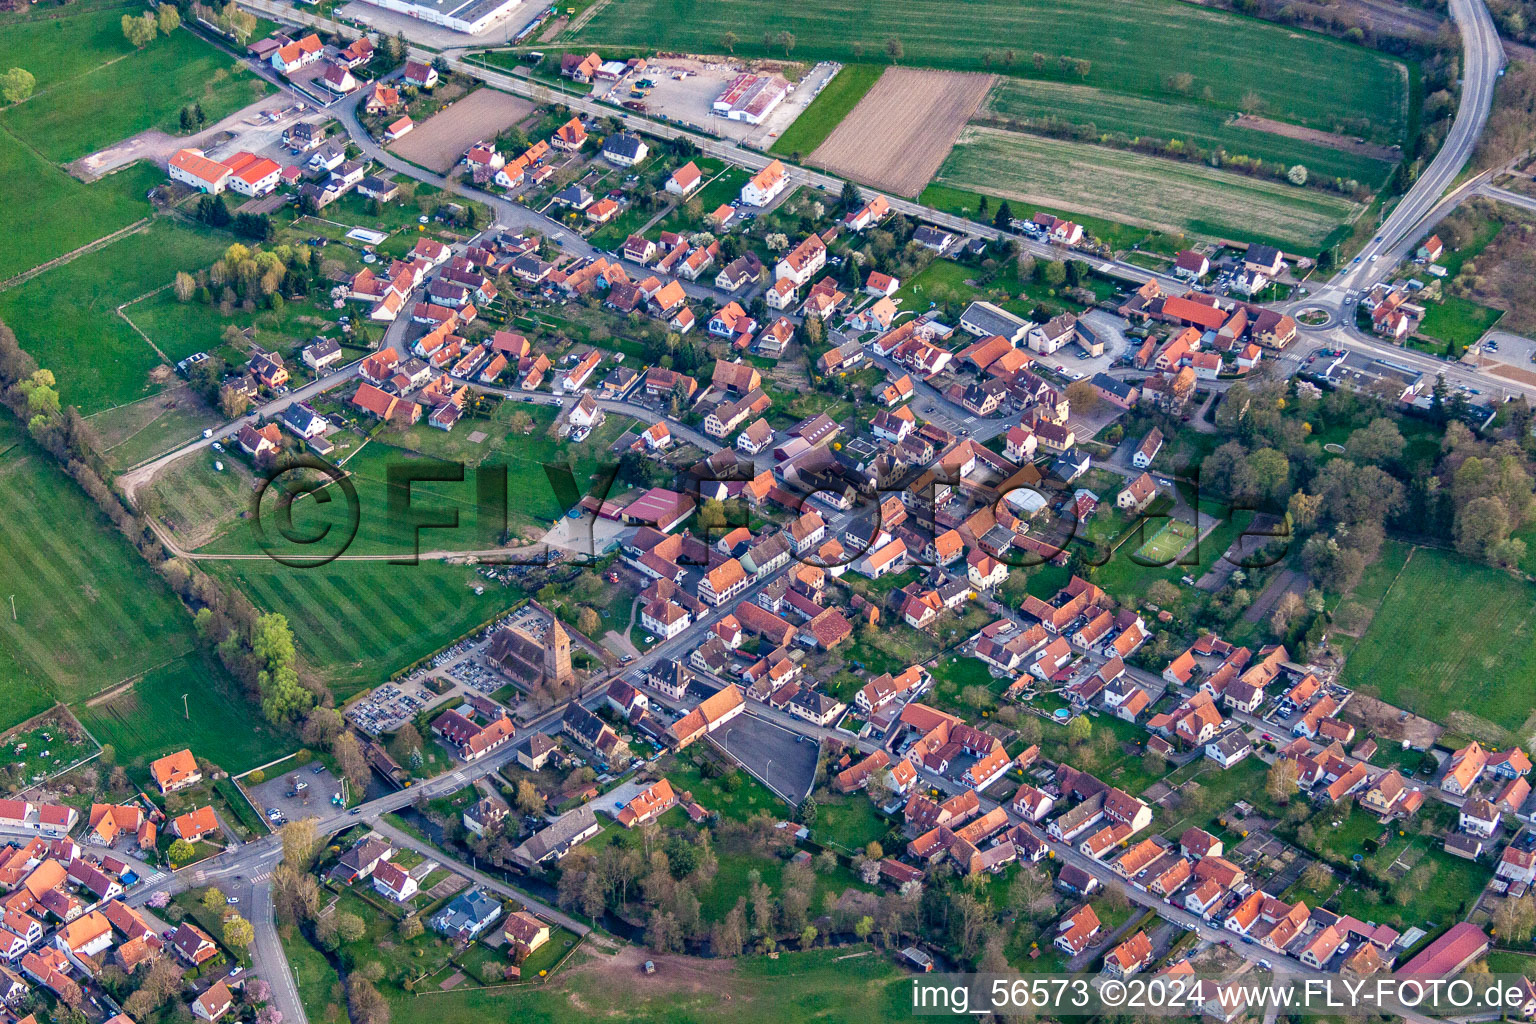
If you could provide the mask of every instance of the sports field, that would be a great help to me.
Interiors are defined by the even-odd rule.
[[[6,685],[0,708],[0,726],[13,725],[58,699],[69,704],[185,653],[195,645],[191,619],[174,596],[62,471],[26,437],[22,426],[8,413],[0,413],[0,521],[5,524],[6,542],[0,545],[0,602],[5,602],[0,614],[0,678],[16,680],[17,688]],[[9,597],[15,594],[16,620],[12,620]]]
[[[523,596],[516,588],[504,588],[477,575],[473,568],[426,561],[411,567],[376,561],[337,561],[316,569],[291,568],[263,559],[202,563],[204,570],[237,586],[263,611],[284,613],[289,620],[306,667],[315,670],[341,699],[378,682],[490,619]],[[475,585],[485,585],[483,595],[474,594]]]
[[[1230,156],[1245,156],[1270,163],[1303,164],[1314,178],[1353,179],[1373,188],[1384,182],[1392,167],[1388,161],[1286,136],[1237,125],[1229,111],[1188,100],[1163,100],[1112,93],[1092,86],[1001,77],[977,117],[1029,125],[1053,123],[1088,126],[1100,133],[1117,133],[1133,139],[1145,137],[1179,141],[1208,151],[1223,150]]]
[[[793,60],[884,61],[888,39],[900,40],[903,64],[1067,81],[1134,95],[1168,97],[1171,71],[1190,69],[1196,73],[1198,96],[1209,86],[1211,106],[1240,110],[1246,97],[1259,102],[1267,115],[1330,130],[1341,119],[1367,118],[1383,141],[1399,141],[1406,127],[1408,80],[1404,65],[1362,47],[1173,0],[1121,0],[1112,4],[1067,0],[978,0],[960,5],[940,0],[842,0],[813,4],[771,4],[753,0],[626,0],[604,6],[572,38],[587,44],[631,45],[703,53],[723,53],[726,32],[735,34],[737,55],[784,57],[777,35],[786,30],[794,35]],[[1089,61],[1086,79],[1075,66],[1061,67],[1059,57]],[[1044,57],[1037,70],[1034,53]]]
[[[1536,675],[1536,587],[1494,569],[1473,563],[1447,552],[1417,547],[1389,587],[1370,626],[1348,657],[1339,681],[1464,733],[1476,733],[1476,717],[1518,734],[1526,742],[1536,727],[1531,681]]]
[[[876,83],[885,69],[878,65],[856,64],[844,67],[770,147],[770,152],[785,156],[810,153],[821,143]]]
[[[43,273],[20,286],[0,294],[0,318],[12,327],[23,348],[58,376],[63,403],[77,405],[85,415],[140,399],[164,386],[150,374],[164,363],[146,341],[114,312],[118,306],[149,291],[169,285],[177,270],[208,265],[224,251],[231,238],[161,218],[146,229]]]
[[[1207,167],[1096,146],[971,125],[966,128],[934,181],[1020,203],[1023,214],[1039,204],[1149,228],[1220,238],[1276,244],[1289,251],[1315,251],[1327,235],[1354,212],[1357,205],[1337,197],[1287,184],[1245,177]]]
[[[290,753],[297,745],[293,737],[280,734],[262,719],[254,706],[220,668],[196,651],[152,670],[130,688],[98,702],[74,705],[73,712],[100,742],[113,745],[121,762],[136,767],[162,755],[187,746],[230,772],[242,772]]]
[[[181,106],[196,101],[201,103],[209,124],[243,107],[274,88],[186,29],[179,29],[124,57],[113,50],[97,54],[96,65],[60,80],[0,115],[0,123],[49,159],[63,164],[151,128],[176,133]],[[70,40],[67,26],[59,46],[89,46],[96,39]],[[22,66],[40,63],[35,57],[25,57]]]
[[[1175,519],[1168,519],[1162,528],[1136,551],[1134,557],[1146,563],[1157,565],[1164,565],[1173,561],[1195,538],[1196,532],[1194,525]]]

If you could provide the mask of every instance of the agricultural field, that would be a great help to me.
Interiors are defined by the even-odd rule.
[[[1191,91],[1210,106],[1233,111],[1259,104],[1266,115],[1330,131],[1343,129],[1388,144],[1401,141],[1407,122],[1408,74],[1403,64],[1358,46],[1173,0],[1126,0],[1113,4],[1086,4],[1079,0],[1038,0],[1027,5],[1008,0],[977,0],[960,8],[940,0],[905,0],[895,5],[868,0],[853,0],[833,5],[772,5],[749,0],[723,0],[704,6],[688,0],[631,0],[607,5],[569,37],[575,42],[709,53],[723,52],[726,32],[735,34],[737,55],[784,57],[777,35],[786,30],[794,35],[793,60],[884,60],[888,39],[901,43],[900,63],[966,71],[986,71],[1080,84],[1138,96],[1179,96],[1168,83],[1170,69],[1193,69]],[[1072,62],[1089,61],[1086,70]]]
[[[1386,592],[1370,626],[1348,656],[1339,681],[1348,686],[1448,726],[1451,730],[1502,743],[1510,731],[1527,738],[1536,725],[1531,706],[1529,681],[1536,672],[1536,604],[1530,584],[1443,551],[1416,547]],[[1468,630],[1469,622],[1498,623],[1498,629]]]
[[[98,54],[95,66],[38,91],[29,99],[0,113],[0,124],[53,162],[66,163],[154,127],[175,134],[182,105],[199,101],[210,124],[261,98],[274,88],[187,29],[180,29],[124,56],[111,51]],[[24,59],[25,66],[40,62],[34,57]]]
[[[986,96],[994,79],[990,76],[894,67],[883,75],[808,159],[810,164],[896,194],[914,196],[931,180],[964,126]]]
[[[1315,252],[1330,233],[1355,213],[1359,206],[1341,198],[1286,184],[1240,176],[1208,167],[1070,141],[1056,140],[974,125],[966,127],[935,182],[981,192],[1019,204],[1026,214],[1037,204],[1159,230],[1275,244],[1289,251]]]
[[[131,402],[159,390],[172,371],[137,332],[114,312],[119,305],[169,284],[178,269],[208,265],[224,251],[230,239],[167,220],[158,220],[147,228],[44,273],[0,295],[0,318],[11,326],[24,349],[57,375],[63,403],[75,405],[86,415]],[[174,360],[197,349],[191,347],[179,353],[167,352]]]
[[[1353,179],[1373,188],[1384,182],[1397,158],[1389,150],[1371,155],[1382,147],[1352,147],[1353,151],[1246,126],[1229,111],[1188,100],[1161,100],[1113,93],[1089,86],[1001,77],[978,114],[976,120],[1006,126],[1036,127],[1051,123],[1092,127],[1099,132],[1178,141],[1207,150],[1221,149],[1231,156],[1240,155],[1273,163],[1305,165],[1313,177]]]
[[[130,687],[75,706],[72,711],[100,742],[114,746],[120,762],[131,767],[141,767],[157,757],[188,746],[232,773],[240,773],[286,755],[297,745],[293,737],[274,729],[256,712],[251,702],[220,667],[195,651],[153,669]],[[196,708],[196,715],[188,715],[187,707]]]
[[[9,685],[0,724],[8,726],[42,710],[55,699],[71,704],[186,653],[196,645],[191,620],[178,600],[80,491],[7,413],[0,418],[0,520],[6,524],[7,542],[0,546],[0,578],[6,581],[4,600],[14,591],[17,620],[12,621],[8,599],[0,621],[0,643],[22,683],[13,701]]]
[[[0,281],[54,259],[149,215],[153,211],[145,197],[148,189],[164,180],[159,170],[143,161],[87,186],[42,158],[8,131],[0,129],[0,214],[0,233],[7,241],[0,249]]]
[[[880,65],[855,64],[844,67],[770,147],[770,152],[783,156],[809,153],[816,149],[878,81],[884,69]]]
[[[489,88],[482,88],[457,101],[420,124],[389,148],[398,156],[441,174],[450,170],[474,142],[490,140],[507,127],[525,120],[533,111],[532,102]]]

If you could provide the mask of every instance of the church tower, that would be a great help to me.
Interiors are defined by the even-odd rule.
[[[544,654],[544,670],[546,679],[557,684],[568,682],[573,676],[570,647],[570,638],[557,618],[553,621],[546,639]]]

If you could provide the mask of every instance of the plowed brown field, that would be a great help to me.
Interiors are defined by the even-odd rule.
[[[917,196],[937,171],[966,123],[975,113],[991,87],[995,76],[891,67],[810,157],[811,164],[877,188],[905,196]]]
[[[489,88],[482,88],[455,102],[417,126],[388,148],[401,157],[440,173],[446,173],[460,160],[469,147],[479,141],[488,142],[504,129],[523,120],[532,112],[533,106],[529,101]]]

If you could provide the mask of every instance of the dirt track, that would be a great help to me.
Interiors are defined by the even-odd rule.
[[[973,116],[990,89],[995,76],[902,68],[890,68],[810,157],[810,164],[902,196],[916,196],[936,173],[967,121]]]
[[[470,146],[479,141],[489,141],[505,128],[521,121],[533,112],[529,101],[489,88],[481,88],[452,104],[415,128],[388,148],[400,157],[439,173],[445,173],[457,163]]]

